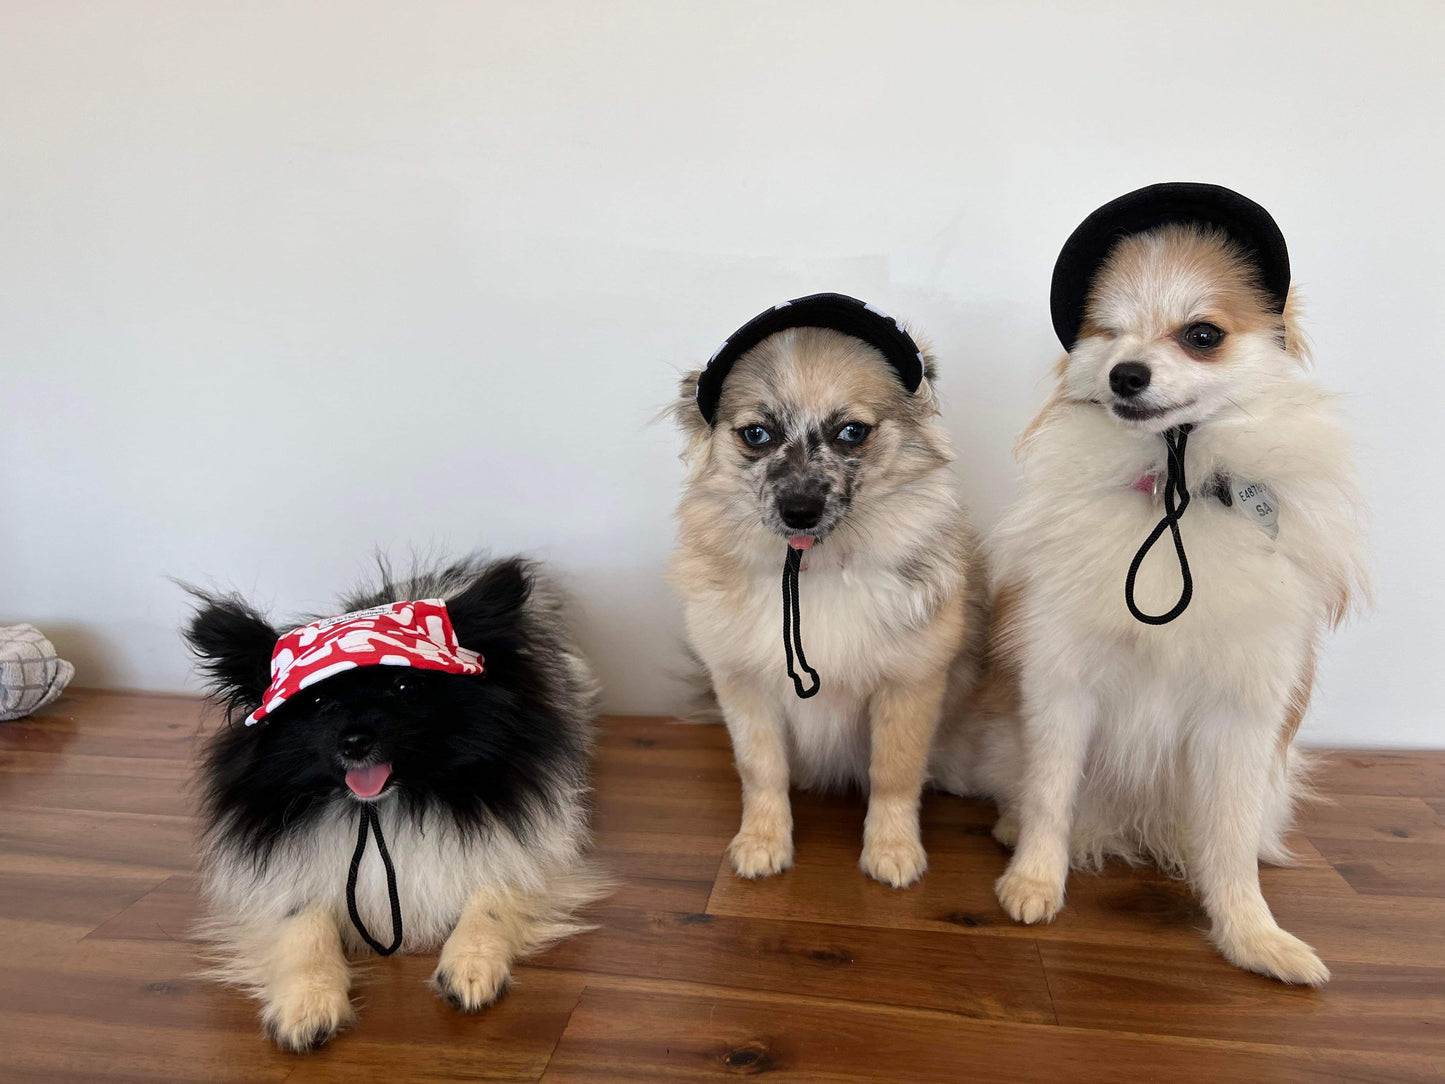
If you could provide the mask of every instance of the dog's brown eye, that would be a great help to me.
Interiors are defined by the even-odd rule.
[[[839,430],[834,439],[841,444],[855,445],[861,443],[871,431],[871,427],[863,423],[848,423]]]
[[[1182,336],[1184,343],[1195,350],[1204,351],[1212,350],[1223,340],[1225,332],[1216,326],[1205,322],[1190,324],[1185,330]]]
[[[761,425],[752,425],[741,428],[738,432],[745,443],[752,447],[763,447],[772,442],[773,438],[771,432]]]

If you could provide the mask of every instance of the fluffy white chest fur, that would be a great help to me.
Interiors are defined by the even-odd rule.
[[[1070,845],[1076,863],[1096,864],[1106,853],[1151,853],[1170,867],[1186,869],[1186,827],[1199,811],[1188,768],[1191,752],[1219,742],[1276,755],[1262,782],[1265,811],[1259,854],[1280,861],[1298,772],[1288,752],[1287,716],[1307,702],[1318,637],[1365,582],[1360,502],[1330,394],[1295,379],[1196,429],[1189,437],[1186,465],[1192,500],[1180,524],[1194,583],[1192,603],[1178,619],[1161,627],[1140,623],[1126,609],[1123,584],[1133,556],[1163,514],[1160,500],[1132,487],[1143,476],[1166,473],[1162,437],[1124,428],[1095,406],[1072,404],[1042,428],[1025,451],[1025,491],[996,532],[994,581],[1002,597],[1005,645],[1020,663],[1025,714],[1059,698],[1075,700],[1094,728]],[[1014,801],[1022,768],[1016,729],[1003,726],[976,750],[975,789],[1000,795],[1006,810]],[[1137,575],[1136,600],[1145,613],[1164,613],[1179,596],[1182,578],[1168,533],[1152,549]],[[1266,483],[1278,507],[1278,536],[1269,533],[1237,503],[1229,507],[1199,488],[1213,478]]]
[[[820,674],[821,691],[810,699],[799,698],[786,670],[782,633],[781,575],[786,549],[780,539],[751,557],[736,594],[694,596],[685,607],[690,640],[713,674],[745,673],[785,720],[793,783],[806,787],[867,786],[870,745],[867,710],[870,696],[881,680],[918,678],[948,663],[939,657],[937,640],[922,631],[943,600],[960,588],[962,577],[910,579],[895,562],[826,542],[808,552],[798,581],[802,639],[807,661]]]

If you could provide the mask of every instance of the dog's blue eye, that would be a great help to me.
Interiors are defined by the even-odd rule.
[[[739,432],[744,442],[753,447],[760,447],[769,444],[773,438],[771,433],[761,425],[752,425],[742,428]]]
[[[841,428],[835,436],[836,441],[846,444],[857,444],[862,442],[871,431],[871,427],[862,423],[849,423]]]

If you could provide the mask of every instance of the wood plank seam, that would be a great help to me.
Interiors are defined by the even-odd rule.
[[[589,989],[588,985],[584,983],[577,995],[568,1013],[566,1022],[559,1031],[554,1041],[541,1070],[533,1080],[538,1082],[544,1078],[569,1027],[583,998]]]

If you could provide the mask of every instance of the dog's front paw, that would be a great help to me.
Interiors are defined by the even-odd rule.
[[[904,888],[916,882],[927,869],[927,855],[920,841],[915,837],[894,837],[879,839],[866,839],[858,867],[872,878],[895,888]]]
[[[510,978],[510,962],[505,954],[493,948],[475,945],[455,945],[450,939],[444,947],[431,981],[434,988],[452,1006],[462,1012],[476,1012],[495,1002],[506,992]]]
[[[1322,986],[1329,981],[1330,972],[1310,945],[1273,924],[1244,932],[1233,932],[1229,937],[1217,936],[1211,937],[1223,955],[1236,966],[1275,978],[1285,983]]]
[[[326,1044],[343,1028],[354,1021],[355,1013],[344,985],[337,985],[330,976],[303,974],[287,978],[272,988],[262,1014],[262,1022],[267,1035],[281,1049],[299,1053],[314,1050]]]
[[[1042,880],[1009,869],[995,882],[995,892],[1001,907],[1016,921],[1029,924],[1051,921],[1061,909],[1064,899],[1064,884]]]
[[[754,879],[773,875],[791,867],[793,863],[794,852],[791,833],[787,831],[767,833],[744,829],[735,836],[728,847],[733,867],[739,876]]]

